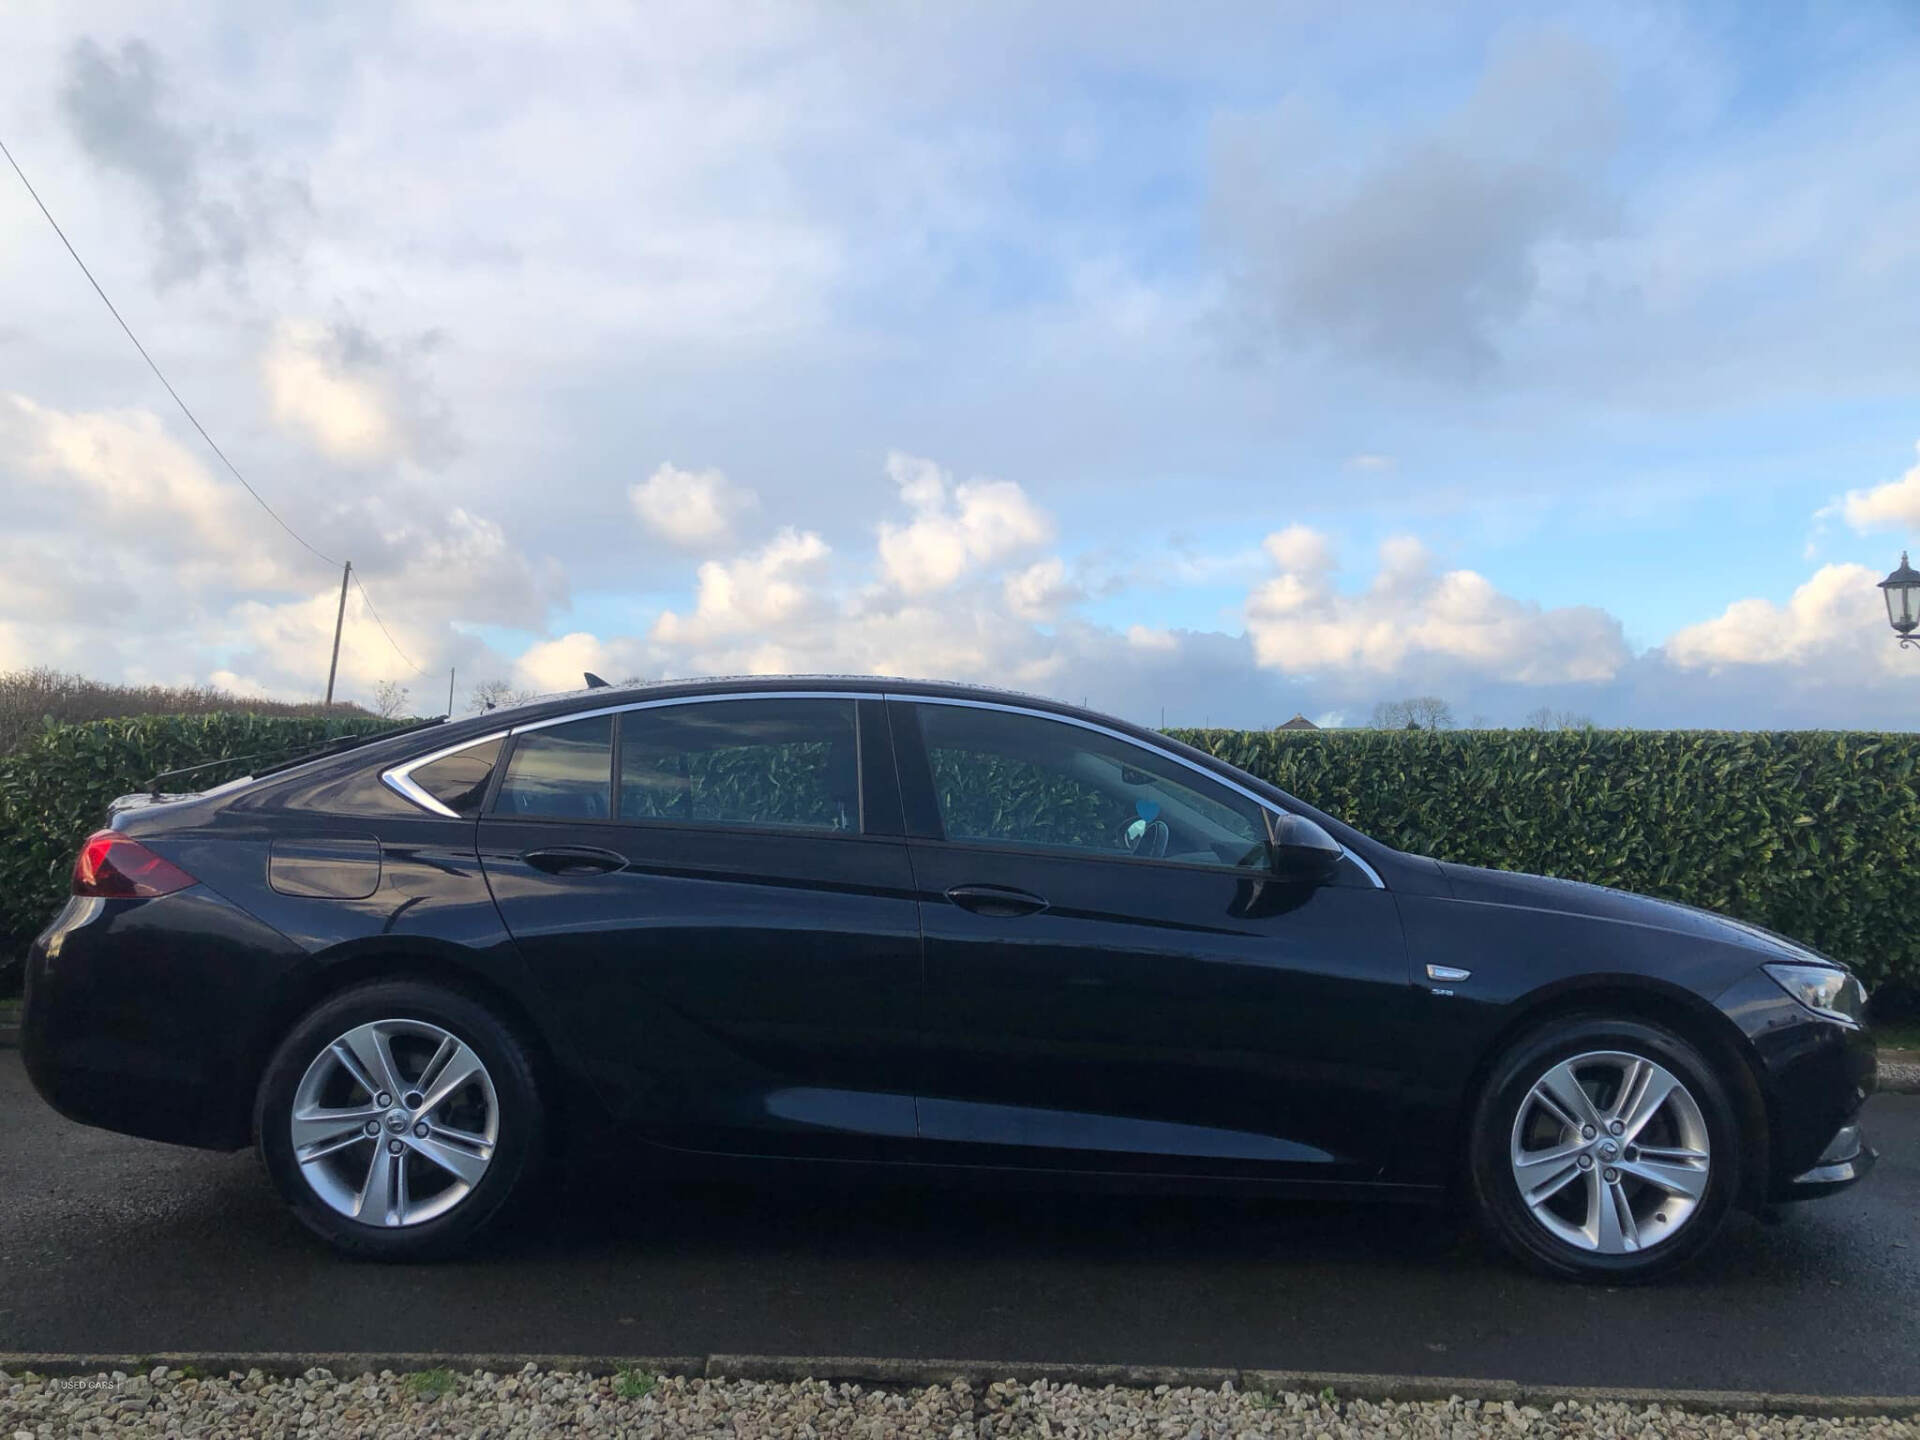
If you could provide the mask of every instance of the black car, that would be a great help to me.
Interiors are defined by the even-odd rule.
[[[1874,1162],[1855,1119],[1875,1075],[1861,984],[1844,968],[1778,935],[1695,909],[1580,884],[1471,868],[1395,851],[1213,757],[1150,731],[1052,702],[968,687],[859,678],[707,681],[591,691],[402,733],[193,796],[122,800],[76,861],[72,898],[30,953],[22,1043],[33,1083],[68,1117],[152,1139],[230,1150],[254,1143],[297,1217],[343,1250],[392,1259],[443,1253],[504,1217],[562,1148],[617,1143],[655,1166],[806,1167],[842,1175],[1045,1176],[1087,1183],[1468,1201],[1489,1230],[1526,1262],[1562,1275],[1626,1279],[1662,1271],[1706,1246],[1731,1210],[1836,1191]]]

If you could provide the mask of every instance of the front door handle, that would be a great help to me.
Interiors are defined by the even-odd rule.
[[[1035,914],[1048,908],[1048,902],[1041,897],[1018,889],[988,885],[962,885],[946,890],[946,896],[954,904],[973,913],[994,918],[1011,918]]]
[[[624,869],[628,863],[625,857],[609,850],[580,846],[558,846],[526,852],[522,858],[531,867],[556,876],[604,874]]]

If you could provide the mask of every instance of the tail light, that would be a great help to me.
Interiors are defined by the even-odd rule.
[[[129,837],[110,830],[101,830],[88,837],[75,862],[71,887],[73,895],[108,898],[149,898],[174,892],[196,884],[193,877]]]

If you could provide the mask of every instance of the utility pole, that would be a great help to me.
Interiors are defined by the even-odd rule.
[[[450,667],[449,678],[449,687],[447,707],[447,715],[450,719],[452,714],[454,701],[454,687],[456,667]]]
[[[351,572],[351,560],[345,562],[336,618],[336,626],[324,704],[329,708],[333,702],[333,696],[344,615],[344,609]]]

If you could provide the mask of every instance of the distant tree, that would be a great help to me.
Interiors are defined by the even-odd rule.
[[[477,712],[523,704],[537,697],[537,692],[512,687],[505,680],[493,680],[476,684],[471,691],[470,710]]]
[[[382,718],[396,718],[406,713],[410,702],[410,688],[393,680],[381,680],[375,687],[373,709]]]
[[[1437,730],[1454,728],[1456,722],[1450,704],[1438,696],[1426,695],[1379,702],[1374,707],[1371,724],[1378,729]]]
[[[1566,730],[1595,728],[1590,716],[1566,710],[1555,711],[1548,707],[1543,706],[1529,712],[1524,722],[1525,728],[1539,730]]]

